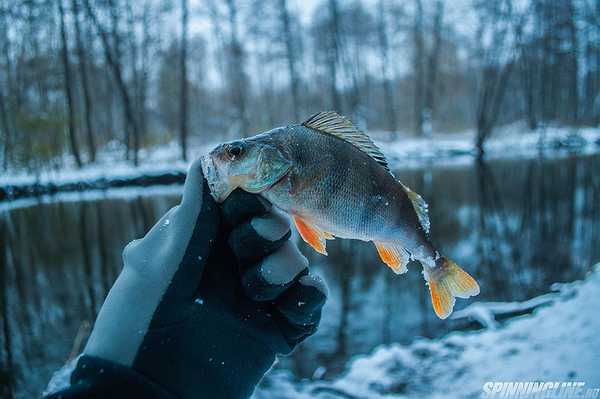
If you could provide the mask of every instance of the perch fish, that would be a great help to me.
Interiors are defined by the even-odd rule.
[[[326,242],[337,237],[373,242],[382,261],[397,274],[406,273],[409,260],[418,260],[423,268],[423,275],[429,287],[433,308],[437,316],[443,319],[451,314],[456,297],[465,298],[479,294],[478,283],[454,262],[440,254],[429,239],[429,222],[426,203],[420,196],[394,177],[389,168],[385,157],[367,135],[359,130],[347,119],[333,111],[317,113],[301,124],[280,127],[252,137],[219,145],[201,160],[203,171],[215,200],[221,203],[236,188],[260,195],[291,216],[300,235],[317,252],[326,255]]]

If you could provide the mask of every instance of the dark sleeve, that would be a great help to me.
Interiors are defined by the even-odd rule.
[[[129,398],[142,397],[148,399],[175,399],[176,397],[154,382],[138,372],[127,367],[95,357],[83,355],[79,360],[76,367],[72,374],[70,387],[47,396],[43,399],[106,398]]]

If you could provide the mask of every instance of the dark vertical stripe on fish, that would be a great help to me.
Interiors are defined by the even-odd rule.
[[[339,192],[343,186],[343,182],[340,182],[341,178],[345,174],[327,173],[327,177],[329,192],[322,196],[322,209],[329,209],[332,200],[336,200]],[[325,140],[327,149],[325,153],[332,157],[332,161],[331,165],[338,168],[342,167],[343,169],[348,163],[349,158],[346,151],[340,151],[339,141],[332,137]]]
[[[377,195],[382,193],[374,193],[374,185],[372,180],[366,182],[365,193],[367,194],[368,200],[362,208],[360,216],[360,225],[363,232],[367,232],[369,230],[369,225],[372,221],[373,215],[377,215],[381,206],[381,201],[377,199]],[[378,171],[377,169],[382,167],[369,159],[363,167],[368,170],[367,175],[375,177]]]

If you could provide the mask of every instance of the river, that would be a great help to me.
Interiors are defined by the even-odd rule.
[[[75,336],[94,320],[105,296],[121,267],[121,252],[126,243],[143,235],[163,213],[178,202],[180,186],[107,190],[54,196],[0,204],[0,327],[0,385],[10,385],[16,398],[37,397],[55,370],[65,363],[73,348]],[[555,159],[495,160],[482,164],[475,162],[446,166],[427,165],[395,170],[396,175],[429,202],[433,242],[471,273],[481,284],[480,301],[520,301],[549,291],[552,283],[571,281],[583,277],[600,256],[600,155],[570,156]],[[378,345],[393,342],[407,343],[419,336],[436,337],[456,327],[456,322],[438,320],[431,309],[428,292],[417,264],[409,265],[409,274],[397,276],[381,263],[372,244],[340,239],[328,242],[329,257],[321,256],[300,243],[314,271],[327,281],[330,291],[319,331],[275,367],[288,367],[300,378],[310,377],[316,372],[325,378],[337,375],[352,356],[369,352]],[[457,309],[465,306],[467,301],[458,300]]]

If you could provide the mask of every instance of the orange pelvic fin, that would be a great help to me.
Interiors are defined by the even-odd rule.
[[[466,272],[455,263],[447,258],[443,257],[438,262],[439,265],[432,269],[425,268],[424,274],[430,289],[432,303],[435,313],[439,318],[444,319],[448,317],[452,312],[455,301],[455,297],[464,298],[478,295],[480,291],[478,283]]]
[[[322,254],[327,256],[326,245],[326,240],[335,238],[331,233],[325,232],[296,215],[293,215],[293,219],[296,227],[299,233],[305,242],[310,245],[313,249]]]
[[[394,243],[386,243],[374,242],[381,260],[397,274],[402,274],[408,272],[407,265],[410,259],[409,255],[405,249],[399,245]]]

